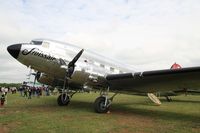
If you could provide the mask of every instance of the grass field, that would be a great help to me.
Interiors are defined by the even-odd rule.
[[[161,99],[163,105],[159,106],[156,106],[149,101],[147,97],[139,96],[124,95],[120,94],[114,100],[111,109],[111,113],[107,114],[98,114],[93,111],[93,103],[98,94],[87,94],[82,93],[74,95],[74,96],[69,106],[61,107],[57,106],[56,100],[57,96],[42,97],[38,98],[35,97],[30,100],[21,97],[17,94],[8,94],[8,104],[3,108],[5,109],[0,109],[0,133],[44,133],[48,132],[53,133],[114,133],[118,132],[123,133],[156,133],[154,132],[163,133],[174,133],[178,132],[183,133],[200,133],[200,96],[181,96],[173,97],[173,102],[166,102],[165,99]]]

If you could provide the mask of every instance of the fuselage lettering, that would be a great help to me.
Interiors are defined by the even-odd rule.
[[[38,48],[32,48],[30,51],[26,49],[25,48],[22,52],[23,55],[27,55],[32,54],[32,55],[44,58],[48,60],[53,60],[57,59],[49,55],[45,54],[41,52],[40,53]],[[36,52],[36,50],[37,50],[37,51]]]

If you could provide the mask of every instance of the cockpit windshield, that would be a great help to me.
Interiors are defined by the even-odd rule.
[[[30,43],[30,44],[35,45],[42,45],[43,41],[38,41],[32,40]]]

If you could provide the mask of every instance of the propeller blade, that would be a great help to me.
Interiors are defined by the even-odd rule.
[[[73,68],[75,65],[75,64],[82,54],[84,50],[83,48],[73,59],[70,63],[69,61],[68,67],[69,69],[72,65]]]
[[[40,78],[41,72],[37,72],[35,77],[36,77],[37,80]]]
[[[32,73],[30,74],[36,76],[36,73]]]
[[[33,86],[35,86],[36,80],[36,76],[35,76],[33,84]]]
[[[66,75],[67,77],[71,78],[72,73],[73,74],[75,66],[75,64],[82,54],[84,50],[83,48],[73,59],[70,63],[69,61],[68,68]]]

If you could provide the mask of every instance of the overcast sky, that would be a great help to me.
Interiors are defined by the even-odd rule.
[[[106,0],[25,0],[0,0],[0,82],[21,82],[26,79],[26,75],[29,70],[23,65],[9,55],[6,49],[8,45],[21,42],[28,42],[32,39],[37,38],[47,38],[74,44],[84,48],[90,49],[125,63],[131,65],[138,70],[146,70],[165,69],[170,67],[175,61],[184,67],[195,66],[200,66],[200,0],[114,0],[110,1]]]

